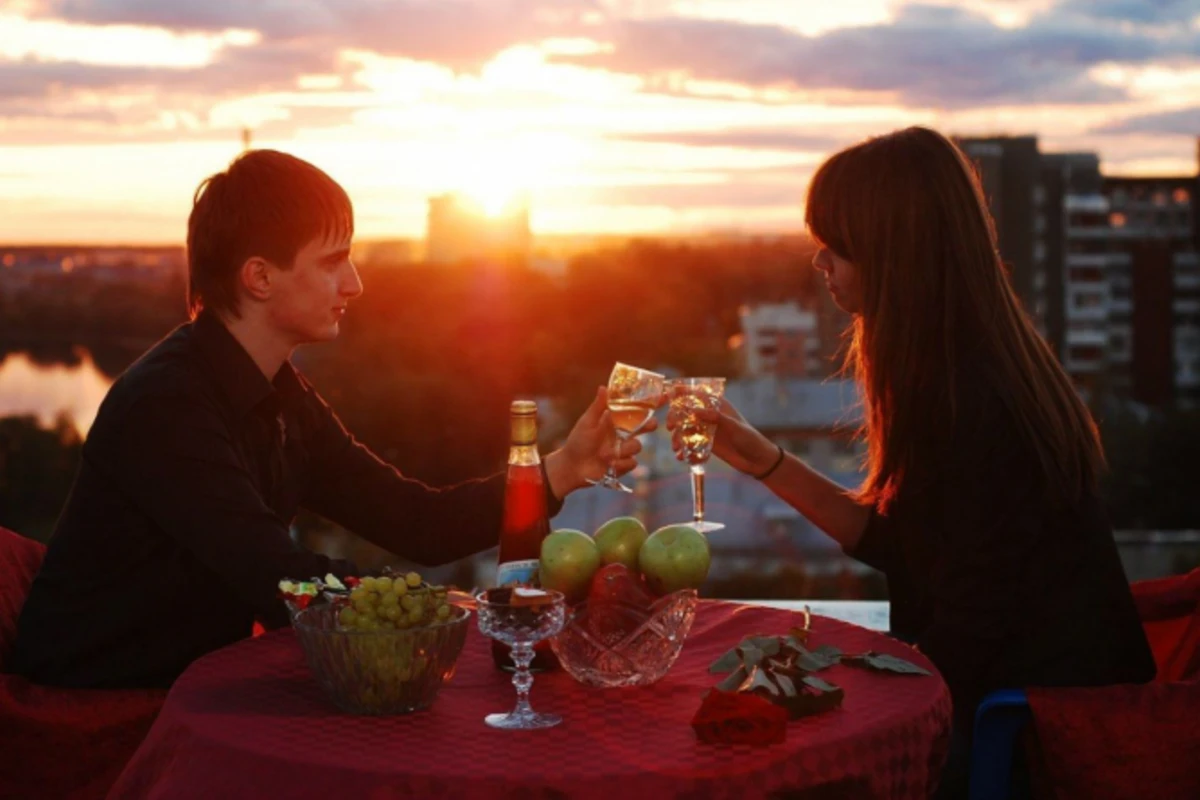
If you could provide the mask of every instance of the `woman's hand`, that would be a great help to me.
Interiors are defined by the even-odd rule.
[[[562,448],[544,458],[553,494],[561,499],[571,492],[601,478],[615,458],[615,472],[619,477],[637,467],[636,455],[642,451],[642,443],[635,436],[623,442],[617,438],[607,406],[607,391],[605,387],[598,387],[596,396],[589,407],[575,424]],[[657,421],[653,417],[638,431],[638,435],[657,429]]]
[[[722,398],[719,410],[703,409],[695,412],[700,421],[717,424],[713,448],[713,454],[741,472],[752,475],[759,475],[769,469],[778,457],[778,447],[760,432],[748,423],[727,399]],[[667,426],[672,433],[672,446],[679,460],[684,460],[682,439],[679,428],[680,412],[672,408],[668,413]]]

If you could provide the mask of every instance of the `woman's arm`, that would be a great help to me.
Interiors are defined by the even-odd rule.
[[[718,424],[713,449],[714,454],[741,472],[756,477],[771,472],[763,481],[767,487],[837,542],[849,554],[860,544],[871,515],[869,507],[857,502],[848,491],[811,468],[794,456],[784,453],[781,448],[748,423],[727,400],[722,400],[720,411],[699,411],[699,416],[706,421]],[[669,414],[668,426],[673,432],[673,446],[680,459],[681,444],[676,418]],[[782,461],[772,470],[782,453]]]

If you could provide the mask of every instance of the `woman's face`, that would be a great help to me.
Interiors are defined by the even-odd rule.
[[[836,255],[829,248],[819,244],[813,259],[813,266],[822,273],[833,300],[838,307],[850,314],[857,314],[861,312],[862,300],[862,292],[858,268],[850,262]]]

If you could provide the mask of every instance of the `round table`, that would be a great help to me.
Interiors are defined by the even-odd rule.
[[[561,671],[537,676],[530,698],[535,709],[560,713],[565,721],[553,729],[525,732],[493,730],[482,722],[486,713],[510,710],[516,697],[509,676],[493,668],[489,642],[472,626],[456,672],[430,709],[405,716],[365,717],[342,714],[328,701],[311,675],[294,635],[288,629],[238,643],[197,660],[176,682],[150,734],[121,775],[110,797],[233,798],[345,796],[373,800],[408,797],[577,797],[581,798],[760,797],[916,798],[930,795],[947,753],[952,707],[947,687],[926,658],[908,646],[874,632],[828,618],[814,617],[809,645],[833,644],[845,652],[880,651],[904,657],[935,672],[930,676],[893,675],[837,664],[819,675],[845,689],[843,707],[789,723],[785,743],[761,747],[701,744],[689,724],[704,693],[721,678],[706,671],[714,659],[749,634],[781,635],[800,619],[795,612],[704,600],[679,660],[665,678],[651,687],[624,689],[586,688]]]

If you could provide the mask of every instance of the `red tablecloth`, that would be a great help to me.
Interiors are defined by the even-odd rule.
[[[565,721],[556,728],[530,732],[497,731],[483,724],[485,713],[510,710],[516,698],[509,676],[493,669],[488,642],[473,625],[455,675],[429,710],[398,717],[359,717],[338,713],[312,678],[295,637],[287,630],[247,640],[200,659],[176,682],[151,732],[116,784],[111,797],[205,798],[349,796],[369,800],[408,797],[577,797],[581,798],[764,797],[787,791],[789,797],[888,798],[928,797],[948,751],[951,699],[941,677],[881,674],[839,664],[820,675],[846,689],[843,708],[790,723],[786,743],[764,747],[704,745],[697,740],[689,724],[704,692],[719,679],[706,671],[712,660],[748,634],[783,634],[798,618],[789,611],[704,601],[678,663],[658,685],[635,689],[584,688],[563,672],[538,675],[530,698],[535,709],[560,713]],[[934,669],[928,660],[902,643],[855,626],[814,617],[811,645],[832,644],[850,653],[878,649]]]

